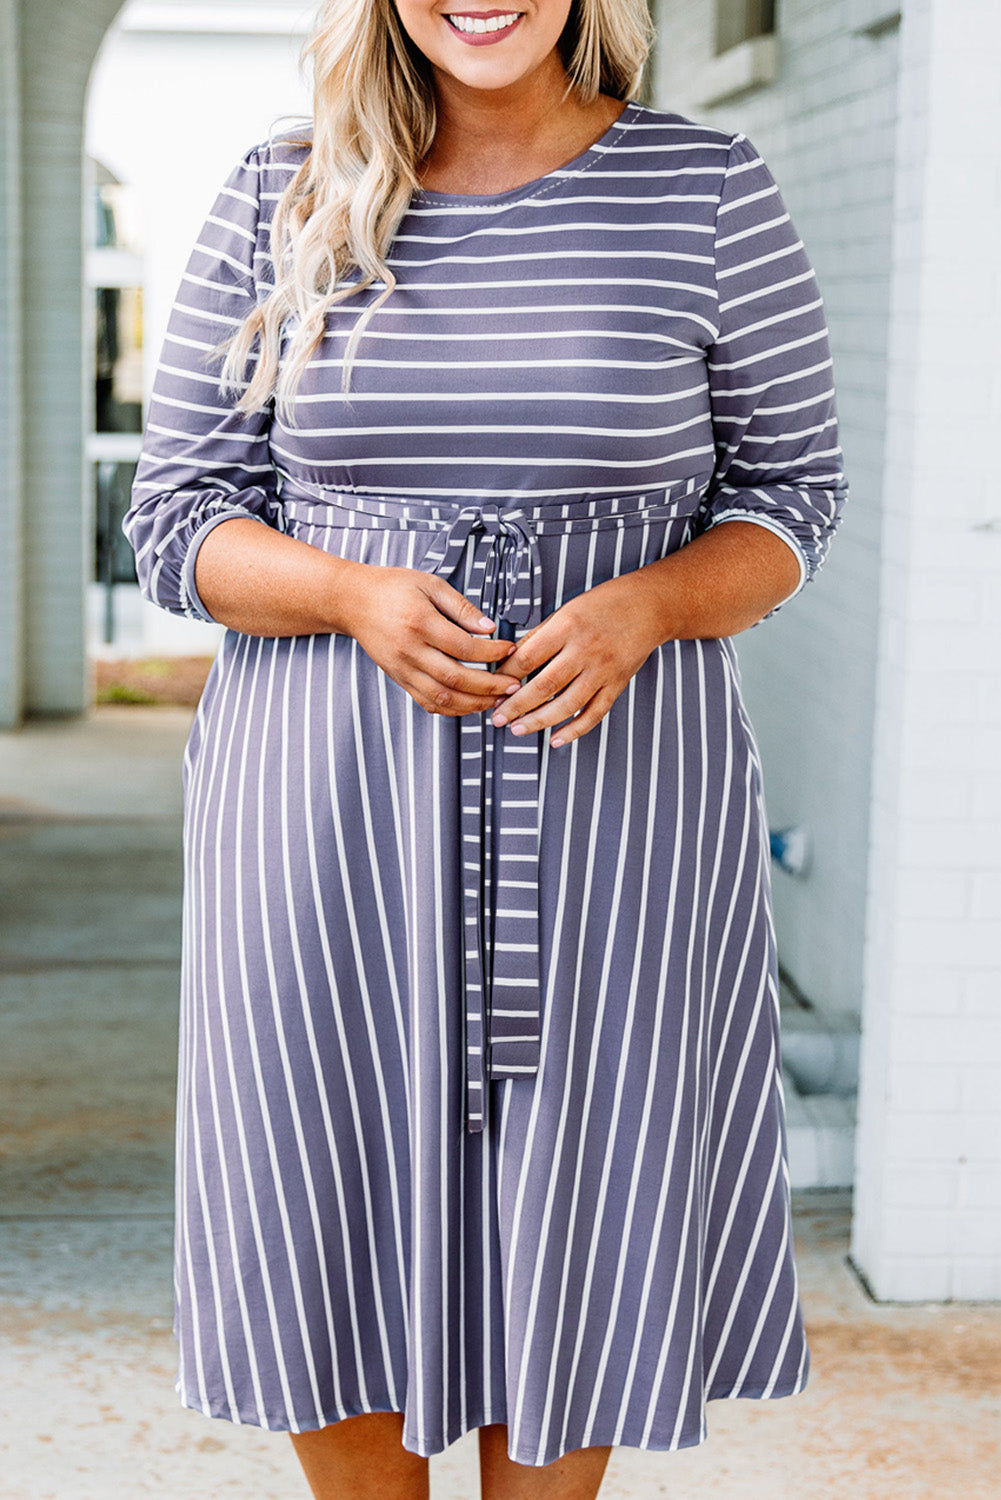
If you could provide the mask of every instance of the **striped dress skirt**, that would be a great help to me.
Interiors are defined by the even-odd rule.
[[[178,1148],[179,1387],[187,1403],[232,1420],[300,1431],[364,1411],[403,1411],[405,1447],[430,1456],[473,1426],[507,1422],[515,1461],[543,1465],[571,1448],[608,1444],[668,1449],[703,1441],[707,1398],[786,1395],[803,1388],[809,1368],[793,1257],[780,1064],[778,994],[760,765],[731,640],[674,640],[654,651],[598,726],[561,750],[548,748],[549,732],[516,738],[483,715],[430,716],[346,635],[267,639],[226,632],[186,746],[186,928]],[[518,636],[595,577],[630,571],[682,544],[691,525],[689,484],[669,493],[497,509],[285,490],[289,533],[360,561],[435,570]]]

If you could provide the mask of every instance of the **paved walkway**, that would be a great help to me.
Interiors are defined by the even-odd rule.
[[[102,708],[84,723],[40,724],[0,737],[0,1448],[2,1500],[225,1500],[305,1500],[307,1490],[287,1436],[204,1417],[180,1407],[174,1394],[170,1253],[180,860],[180,759],[191,715],[184,709]],[[794,1194],[796,1240],[813,1366],[807,1389],[796,1398],[710,1402],[708,1443],[672,1454],[615,1449],[601,1499],[823,1500],[850,1492],[859,1500],[997,1500],[1001,1470],[1001,1308],[995,1305],[874,1305],[847,1264],[851,1194],[823,1189]],[[478,1500],[475,1431],[431,1461],[433,1500]]]

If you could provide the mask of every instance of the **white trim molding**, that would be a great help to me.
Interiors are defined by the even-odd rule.
[[[259,35],[307,35],[311,29],[316,7],[300,0],[287,4],[273,3],[200,4],[159,0],[134,0],[123,11],[119,24],[124,32],[138,32]]]
[[[747,39],[708,62],[699,72],[694,87],[696,102],[703,107],[715,106],[752,91],[775,83],[779,74],[779,44],[777,34],[769,34]]]

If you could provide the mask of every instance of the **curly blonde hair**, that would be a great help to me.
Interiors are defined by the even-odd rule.
[[[431,148],[436,128],[436,108],[431,65],[404,31],[393,0],[324,0],[300,61],[313,64],[313,137],[289,142],[311,148],[276,205],[270,239],[276,282],[268,296],[213,353],[225,356],[219,382],[226,397],[239,396],[235,410],[261,411],[274,401],[282,421],[293,426],[295,396],[305,368],[324,337],[329,309],[379,282],[385,290],[359,314],[345,352],[342,388],[348,393],[352,364],[363,329],[397,284],[385,256],[419,182],[417,170]],[[654,36],[647,0],[574,0],[558,45],[571,90],[586,105],[603,93],[624,100],[637,91]],[[289,317],[299,318],[281,365],[279,355],[283,326]],[[259,339],[255,368],[249,384],[245,378],[247,363]]]

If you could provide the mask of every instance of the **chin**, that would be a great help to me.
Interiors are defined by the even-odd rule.
[[[519,84],[527,75],[523,73],[507,71],[502,73],[495,69],[483,70],[472,69],[459,72],[448,71],[448,76],[453,80],[469,88],[489,92],[496,92]]]
[[[449,63],[437,62],[433,64],[435,71],[465,86],[486,91],[496,91],[519,85],[530,77],[543,63],[539,60],[518,61],[510,58],[503,60],[473,58],[456,66],[450,58]]]

